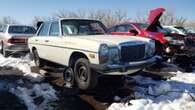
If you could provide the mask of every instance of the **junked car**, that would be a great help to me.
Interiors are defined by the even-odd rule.
[[[35,27],[30,26],[14,24],[9,24],[5,25],[1,25],[0,28],[0,42],[1,52],[3,55],[3,56],[7,57],[12,54],[19,52],[28,52],[29,50],[27,45],[27,41],[29,37],[33,36],[36,32],[37,31],[33,28]]]
[[[117,35],[134,36],[139,36],[152,39],[155,40],[156,46],[156,51],[160,56],[163,52],[163,55],[165,51],[168,46],[168,41],[165,37],[165,35],[161,32],[158,31],[161,30],[158,26],[159,26],[160,22],[159,23],[159,18],[160,18],[162,14],[165,10],[164,8],[158,8],[151,11],[148,18],[148,22],[147,23],[143,23],[131,22],[130,21],[115,25],[109,28],[108,34],[109,33],[113,35]]]
[[[156,8],[158,9],[151,10],[148,18],[148,22],[146,23],[139,23],[127,22],[113,26],[109,28],[109,33],[113,35],[118,35],[133,36],[131,35],[139,36],[152,39],[155,40],[156,46],[156,54],[163,56],[164,59],[166,60],[170,58],[174,58],[172,57],[179,54],[183,54],[183,50],[185,46],[184,35],[176,33],[173,33],[167,32],[167,30],[162,27],[160,22],[159,20],[165,10],[164,8]],[[191,42],[194,39],[190,39]]]
[[[28,43],[30,50],[34,56],[34,61],[37,66],[43,66],[44,62],[47,61],[53,62],[65,66],[64,77],[65,83],[69,85],[70,87],[76,85],[81,89],[86,90],[94,88],[98,83],[98,77],[105,75],[125,75],[134,73],[140,70],[149,65],[156,63],[160,58],[159,56],[154,56],[155,48],[155,43],[151,40],[146,38],[136,37],[124,37],[111,35],[107,35],[105,26],[101,22],[96,20],[82,19],[64,19],[66,18],[55,21],[45,22],[41,24],[36,36],[31,37],[28,41]]]

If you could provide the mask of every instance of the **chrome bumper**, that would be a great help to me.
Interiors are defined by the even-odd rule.
[[[127,63],[113,64],[99,64],[101,65],[96,64],[92,64],[90,65],[92,69],[103,74],[113,75],[117,72],[121,72],[122,75],[123,71],[126,75],[125,71],[126,72],[127,72],[131,70],[133,71],[134,70],[140,70],[157,62],[159,62],[163,59],[159,56],[153,56],[153,57],[140,61],[136,61]]]

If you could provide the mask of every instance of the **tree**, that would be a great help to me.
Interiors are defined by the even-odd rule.
[[[187,20],[187,19],[181,16],[176,16],[174,12],[170,10],[168,10],[161,16],[160,21],[162,25],[171,25],[184,26]],[[136,22],[139,22],[144,23],[142,22],[147,22],[147,17],[150,15],[142,13],[137,13],[137,15],[135,19]]]
[[[195,29],[195,20],[190,20],[186,22],[185,25],[186,27],[190,27]]]
[[[112,25],[127,21],[128,19],[127,14],[128,13],[122,10],[117,10],[113,11],[109,10],[93,10],[87,11],[83,10],[73,11],[61,10],[59,11],[51,16],[52,17],[34,17],[32,25],[33,23],[34,27],[37,21],[39,21],[44,20],[42,21],[49,20],[55,20],[61,18],[85,18],[98,20],[102,21],[107,27],[113,26]]]
[[[9,16],[5,16],[5,17],[0,18],[0,24],[18,24],[19,22],[14,19],[13,18]]]

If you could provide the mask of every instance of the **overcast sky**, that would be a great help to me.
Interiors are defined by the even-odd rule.
[[[152,9],[155,8],[159,7],[163,7],[174,11],[176,15],[185,17],[189,19],[195,19],[195,13],[194,15],[195,7],[195,0],[1,0],[0,3],[0,17],[4,16],[8,16],[12,17],[21,23],[26,24],[30,24],[34,16],[49,16],[59,11],[60,10],[70,10],[74,11],[79,10],[89,10],[93,9],[95,10],[102,9],[106,9],[113,10],[120,9],[128,12],[129,19],[130,18],[134,18],[138,12],[147,12]]]

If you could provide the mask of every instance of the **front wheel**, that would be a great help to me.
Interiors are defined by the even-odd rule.
[[[92,89],[96,86],[98,81],[98,77],[96,72],[92,72],[92,71],[89,66],[89,62],[88,60],[84,58],[81,58],[77,60],[74,67],[75,77],[75,79],[79,88],[83,90],[87,90]]]

